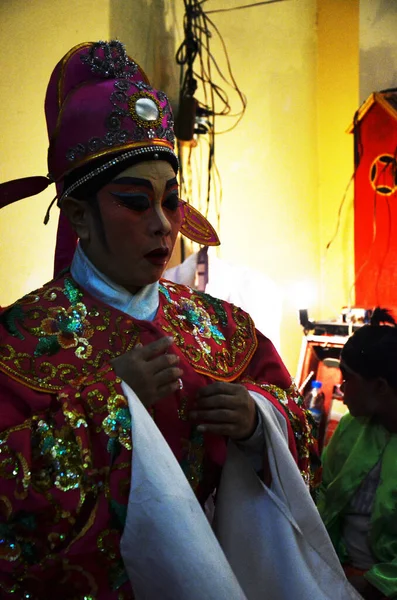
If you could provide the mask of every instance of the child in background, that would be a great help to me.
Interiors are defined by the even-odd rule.
[[[387,310],[376,308],[373,314],[370,325],[362,327],[346,342],[341,354],[341,368],[343,380],[344,401],[351,413],[343,417],[323,455],[323,481],[320,489],[318,508],[349,580],[366,600],[377,600],[385,598],[397,598],[397,332],[396,323]]]

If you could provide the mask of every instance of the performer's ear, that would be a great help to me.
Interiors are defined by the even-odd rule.
[[[67,217],[78,238],[84,241],[89,241],[90,237],[90,219],[88,202],[77,199],[67,195],[62,201],[61,210],[63,210]]]

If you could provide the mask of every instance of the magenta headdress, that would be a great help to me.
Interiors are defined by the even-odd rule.
[[[127,55],[124,46],[118,40],[109,42],[84,43],[72,48],[56,66],[51,76],[46,95],[45,108],[49,138],[48,177],[29,177],[0,184],[0,208],[20,199],[40,193],[52,183],[56,183],[58,204],[66,194],[73,195],[74,190],[101,175],[108,169],[133,161],[157,159],[167,160],[178,172],[178,160],[174,150],[174,124],[171,106],[165,93],[152,88],[142,68]],[[183,213],[181,232],[190,239],[204,245],[219,245],[218,236],[206,218],[189,204],[184,204],[181,209]],[[56,252],[56,269],[69,263],[75,246],[75,237],[66,219],[61,213]],[[65,177],[75,172],[74,182],[65,189],[64,183]]]

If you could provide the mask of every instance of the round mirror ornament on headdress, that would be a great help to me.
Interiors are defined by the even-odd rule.
[[[137,120],[139,119],[143,122],[150,122],[150,127],[153,123],[153,121],[161,121],[162,116],[161,112],[161,108],[158,102],[156,103],[153,98],[145,97],[138,97],[136,100],[134,97],[130,97],[129,102],[130,110],[132,114]]]

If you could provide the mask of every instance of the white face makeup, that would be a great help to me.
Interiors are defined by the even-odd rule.
[[[178,192],[178,185],[174,171],[168,162],[159,160],[140,162],[124,170],[98,192],[97,198],[102,221],[105,239],[98,233],[98,224],[94,219],[90,219],[89,241],[84,244],[84,248],[89,258],[98,269],[117,283],[133,293],[142,287],[159,279],[169,261],[182,221]]]

